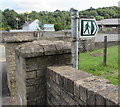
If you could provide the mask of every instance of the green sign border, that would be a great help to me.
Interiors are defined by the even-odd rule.
[[[95,36],[96,32],[97,34],[98,29],[99,29],[97,24],[95,20],[96,19],[80,19],[80,33],[81,35],[79,36]],[[83,34],[83,22],[86,21],[94,22],[97,28],[96,29],[95,33],[93,34],[88,34]],[[91,28],[91,32],[92,33],[92,31],[94,31],[94,28],[92,27],[93,28],[92,30]],[[93,25],[91,22],[91,26],[94,26]]]

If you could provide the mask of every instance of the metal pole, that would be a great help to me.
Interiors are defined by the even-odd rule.
[[[71,23],[72,37],[72,45],[71,43],[72,47],[71,51],[72,55],[72,61],[71,62],[73,67],[77,69],[78,69],[78,43],[79,39],[78,36],[78,21],[79,17],[78,10],[74,10],[76,9],[71,8],[70,12],[71,10]]]
[[[18,28],[18,19],[17,21],[17,30]]]
[[[103,61],[103,65],[106,66],[108,64],[106,63],[107,57],[107,36],[104,36],[104,48]]]
[[[18,23],[19,19],[17,18],[16,17],[17,25],[17,30],[18,28]]]

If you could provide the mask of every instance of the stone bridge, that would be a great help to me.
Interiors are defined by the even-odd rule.
[[[110,107],[108,106],[115,107],[113,106],[118,107],[119,105],[118,94],[118,86],[111,85],[109,81],[99,77],[95,76],[92,75],[80,70],[77,70],[71,67],[71,43],[66,40],[67,41],[60,41],[58,38],[48,40],[39,40],[34,36],[15,36],[15,35],[11,37],[9,36],[4,38],[4,39],[6,50],[7,70],[8,84],[10,91],[12,99],[16,101],[13,105],[52,105],[50,106],[57,105],[70,105],[83,106],[90,105],[95,106],[100,105],[103,107]],[[84,45],[79,45],[82,47],[79,47],[80,51],[84,51],[82,46],[84,46],[88,47],[86,49],[92,50],[95,48],[92,48],[93,44],[90,44],[89,40],[85,41],[85,40],[82,41]]]

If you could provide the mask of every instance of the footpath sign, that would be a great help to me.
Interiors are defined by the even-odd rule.
[[[95,19],[80,19],[80,36],[95,36],[97,34],[98,30],[99,29]]]

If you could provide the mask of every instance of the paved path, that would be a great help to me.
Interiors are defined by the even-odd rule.
[[[4,45],[0,44],[0,62],[6,61],[5,56],[6,58],[5,53],[5,49]]]
[[[6,65],[5,52],[5,50],[4,45],[0,44],[0,73],[2,76],[2,104],[5,105],[10,105],[10,95],[7,83],[7,78]]]
[[[7,83],[7,79],[6,66],[6,62],[0,62],[1,65],[2,63],[2,104],[5,105],[10,105],[10,95]]]

